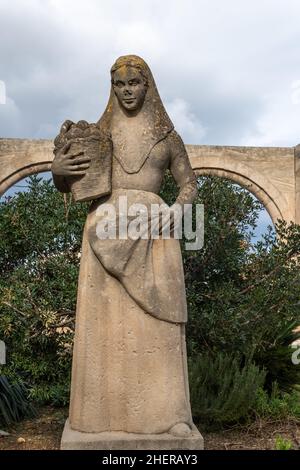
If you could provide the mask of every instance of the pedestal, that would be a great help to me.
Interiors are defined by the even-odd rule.
[[[157,434],[138,434],[113,431],[114,432],[86,433],[72,430],[69,425],[69,420],[66,420],[61,442],[61,449],[64,450],[203,450],[204,446],[203,438],[197,428],[193,424],[192,433],[187,437],[178,437],[167,433]]]

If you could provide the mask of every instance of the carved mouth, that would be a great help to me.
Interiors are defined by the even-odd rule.
[[[123,101],[128,104],[130,104],[134,102],[135,100],[135,98],[132,98],[128,99],[124,99]]]

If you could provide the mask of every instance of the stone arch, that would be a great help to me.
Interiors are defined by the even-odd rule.
[[[51,167],[51,163],[54,157],[53,152],[53,142],[50,140],[38,139],[40,140],[18,139],[0,139],[0,196],[13,185],[25,177],[38,173],[49,171]]]
[[[187,145],[187,148],[192,166],[196,173],[201,174],[211,174],[230,179],[244,187],[254,194],[262,203],[268,212],[275,226],[278,219],[282,219],[289,223],[297,221],[296,193],[297,181],[295,170],[295,159],[294,148],[260,147],[232,147],[210,146],[193,146]]]
[[[245,187],[250,191],[261,201],[268,211],[275,225],[278,218],[290,222],[300,223],[300,147],[242,147],[191,145],[186,145],[187,150],[193,169],[199,174],[213,174],[228,178]],[[11,186],[21,179],[32,174],[50,170],[51,164],[54,157],[53,152],[53,141],[42,139],[33,140],[25,139],[0,139],[0,196]]]
[[[212,175],[228,179],[238,184],[248,190],[261,202],[268,212],[271,218],[274,225],[278,219],[282,219],[284,218],[280,208],[268,193],[261,187],[256,183],[250,179],[236,172],[213,167],[207,168],[203,167],[199,169],[195,169],[195,173],[200,176],[201,175]]]
[[[50,171],[51,165],[51,163],[43,163],[39,164],[36,164],[27,166],[17,170],[17,171],[9,175],[5,180],[1,181],[0,190],[0,196],[5,193],[8,189],[19,181],[25,178],[34,174],[42,173],[43,172]]]

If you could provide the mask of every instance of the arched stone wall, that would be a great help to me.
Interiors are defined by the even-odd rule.
[[[295,169],[296,156],[294,148],[257,147],[232,147],[210,146],[193,146],[187,145],[187,148],[193,169],[199,174],[211,174],[230,179],[251,191],[263,204],[268,211],[274,224],[279,219],[283,219],[290,223],[291,221],[300,223],[300,215],[299,206],[296,202],[296,192],[297,182],[300,181],[300,164],[299,167],[299,173],[297,176]]]
[[[218,168],[201,168],[199,169],[195,169],[196,175],[214,175],[223,178],[227,178],[245,188],[249,190],[253,194],[261,201],[264,206],[267,210],[274,224],[275,224],[277,219],[284,219],[283,215],[280,209],[276,203],[263,188],[259,187],[255,182],[233,171],[225,170]]]
[[[199,174],[211,174],[228,178],[245,187],[253,193],[264,205],[268,211],[274,223],[279,218],[289,221],[300,223],[300,146],[295,148],[291,147],[234,147],[187,145],[187,149],[193,169]],[[7,139],[0,139],[0,195],[21,179],[32,174],[50,170],[53,154],[53,142],[49,140]]]
[[[53,158],[53,142],[49,140],[9,139],[0,139],[0,196],[18,181],[33,174],[51,170],[50,169]]]

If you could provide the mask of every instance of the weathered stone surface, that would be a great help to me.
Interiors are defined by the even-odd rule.
[[[103,206],[112,208],[117,228],[123,213],[119,201],[126,200],[126,224],[133,220],[127,210],[141,204],[151,217],[151,207],[163,204],[163,200],[158,195],[165,171],[169,168],[179,188],[176,204],[191,203],[197,194],[197,183],[185,148],[166,112],[159,96],[150,70],[143,60],[134,56],[119,58],[112,70],[112,88],[108,105],[102,117],[97,124],[102,134],[111,138],[113,147],[112,162],[111,194],[103,199],[96,199],[90,208],[84,232],[78,291],[69,420],[70,428],[81,433],[124,432],[135,435],[159,435],[170,432],[172,445],[174,440],[192,435],[192,420],[189,397],[185,337],[187,314],[183,269],[179,241],[175,239],[153,239],[146,228],[145,238],[140,235],[136,238],[115,236],[111,239],[99,239],[97,228]],[[63,146],[57,149],[52,169],[58,189],[70,187],[69,181],[79,170],[82,176],[88,175],[90,168],[86,158]],[[159,225],[159,215],[156,220]]]
[[[88,432],[99,432],[109,430],[121,430],[135,433],[160,434],[182,420],[191,424],[185,344],[185,323],[174,323],[156,318],[145,311],[151,299],[145,299],[145,307],[140,306],[128,293],[123,284],[110,274],[111,265],[106,270],[95,254],[109,254],[113,257],[110,242],[106,252],[105,246],[98,246],[94,237],[89,239],[87,233],[94,233],[93,227],[94,211],[91,211],[86,224],[86,231],[83,238],[76,322],[75,344],[74,344],[71,401],[69,417],[73,429]],[[153,248],[154,277],[158,279],[162,293],[172,294],[176,288],[177,305],[173,307],[175,315],[184,314],[184,289],[180,249],[178,240],[155,240]],[[143,285],[144,276],[136,270],[136,283]],[[138,292],[133,293],[137,298]]]
[[[300,221],[300,214],[296,208],[296,198],[295,187],[297,178],[300,179],[300,175],[297,176],[295,170],[295,155],[294,148],[256,147],[248,147],[194,146],[187,145],[187,149],[191,162],[192,167],[196,170],[197,174],[210,174],[230,179],[250,190],[264,205],[268,211],[274,223],[279,217],[287,221]]]
[[[67,147],[71,153],[84,158],[88,157],[88,171],[83,175],[73,175],[65,182],[71,191],[75,202],[80,202],[92,200],[110,194],[111,190],[112,156],[112,141],[106,134],[102,133],[96,124],[90,124],[86,121],[81,120],[76,124],[68,119],[62,126],[60,133],[55,140],[55,145],[54,154]]]
[[[36,173],[38,173],[50,170],[53,159],[54,158],[53,151],[54,146],[52,140],[9,139],[0,138],[0,196],[5,193],[6,190],[21,179]]]
[[[202,450],[204,447],[203,437],[194,425],[191,434],[186,437],[177,437],[167,433],[157,434],[137,434],[121,432],[84,433],[72,430],[67,419],[64,429],[61,442],[61,449],[64,450]]]

